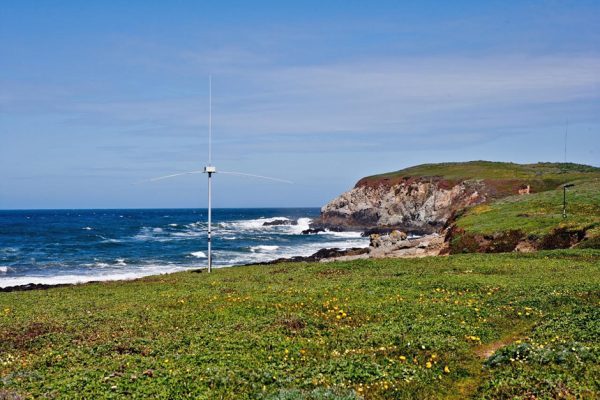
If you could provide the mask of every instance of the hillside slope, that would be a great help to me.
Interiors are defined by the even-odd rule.
[[[574,187],[569,188],[567,194],[567,218],[563,218],[563,192],[562,188],[524,196],[512,196],[487,204],[478,205],[466,211],[457,218],[447,235],[452,252],[494,252],[518,250],[525,251],[540,249],[568,248],[576,245],[580,247],[600,247],[600,178],[585,180],[579,180]]]

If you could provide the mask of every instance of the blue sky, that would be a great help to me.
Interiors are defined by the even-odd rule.
[[[205,176],[199,175],[140,185],[131,184],[154,176],[203,168],[207,158],[208,74],[213,76],[214,164],[220,169],[281,177],[295,181],[294,186],[217,174],[214,184],[216,207],[320,206],[354,184],[360,177],[423,163],[483,159],[520,162],[562,161],[565,126],[569,120],[568,161],[600,166],[600,2],[596,1],[497,1],[409,2],[387,1],[269,2],[134,1],[122,2],[38,1],[4,1],[0,11],[0,208],[206,207]]]

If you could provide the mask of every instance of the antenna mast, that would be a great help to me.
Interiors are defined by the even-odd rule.
[[[216,172],[216,168],[212,164],[212,76],[209,74],[209,131],[208,154],[208,165],[204,167],[204,171],[208,176],[208,216],[207,239],[207,269],[209,273],[212,271],[212,232],[212,193],[211,182],[212,174]]]
[[[208,165],[210,166],[212,162],[212,77],[213,76],[209,75],[209,128],[208,149]]]

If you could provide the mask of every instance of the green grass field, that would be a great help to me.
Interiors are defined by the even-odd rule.
[[[563,189],[556,189],[524,196],[516,195],[499,200],[493,203],[477,206],[467,211],[465,215],[458,219],[457,225],[471,233],[489,234],[510,230],[520,230],[526,234],[539,236],[547,234],[553,229],[560,228],[565,228],[573,230],[591,230],[600,227],[600,179],[592,179],[583,181],[576,181],[576,186],[569,188],[567,194],[568,218],[564,219],[562,215]]]
[[[93,284],[40,291],[0,293],[0,399],[33,398],[95,399],[106,398],[306,399],[375,399],[476,398],[493,399],[600,398],[600,250],[570,250],[522,254],[474,254],[407,260],[367,260],[326,264],[287,264],[220,269],[212,274],[190,272],[147,278],[135,281]]]
[[[427,164],[423,164],[392,172],[372,176],[364,179],[376,178],[411,177],[428,177],[435,176],[447,179],[476,179],[509,180],[513,179],[524,180],[546,180],[559,182],[566,182],[579,179],[600,178],[600,168],[585,165],[570,163],[550,163],[522,164],[486,161],[471,161],[469,162],[462,162]]]

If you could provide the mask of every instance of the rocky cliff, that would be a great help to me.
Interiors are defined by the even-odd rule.
[[[466,207],[485,202],[490,194],[490,188],[481,180],[460,180],[452,181],[436,177],[406,177],[395,180],[362,180],[352,189],[344,193],[321,208],[321,216],[311,224],[316,229],[377,231],[397,229],[414,233],[429,233],[439,231],[454,213]]]
[[[582,183],[600,180],[600,168],[585,165],[568,163],[549,163],[521,164],[485,161],[470,161],[453,163],[423,164],[401,170],[363,178],[350,190],[331,201],[321,209],[321,215],[312,224],[311,229],[352,230],[384,232],[396,229],[407,232],[424,234],[438,231],[448,223],[453,216],[457,216],[460,222],[462,210],[482,203],[499,205],[497,200],[518,194],[522,198],[506,204],[501,214],[496,213],[482,214],[480,223],[467,227],[467,231],[484,231],[490,234],[506,231],[505,227],[495,227],[509,215],[515,214],[510,229],[520,229],[526,233],[530,232],[519,226],[524,219],[523,215],[546,215],[546,211],[540,214],[538,197],[542,200],[548,197],[547,208],[551,209],[562,201],[562,185],[569,182],[578,182],[574,190],[585,191]],[[580,213],[590,208],[590,204],[596,204],[595,190],[589,189],[590,194],[578,209]],[[592,216],[597,214],[594,210],[581,217],[590,224],[594,224]],[[527,228],[536,227],[539,223],[533,223],[530,216]],[[486,226],[493,231],[487,232]],[[543,217],[539,224],[543,225]]]

